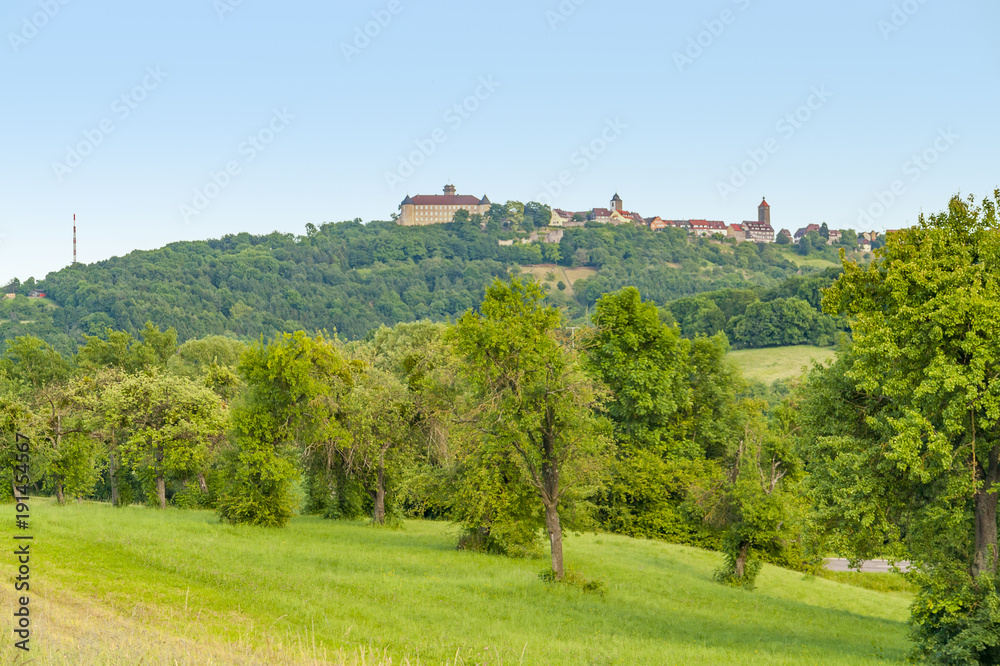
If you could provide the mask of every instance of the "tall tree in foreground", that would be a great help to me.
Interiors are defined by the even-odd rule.
[[[121,445],[123,456],[137,472],[152,478],[158,507],[166,508],[166,478],[171,475],[191,475],[201,470],[208,452],[210,440],[222,432],[225,424],[223,411],[218,397],[208,389],[186,378],[154,372],[127,376],[103,395],[104,412],[111,428],[127,435]]]
[[[833,493],[847,492],[865,504],[878,504],[870,514],[904,516],[903,546],[922,575],[923,594],[914,605],[914,626],[922,655],[943,663],[1000,663],[1000,598],[996,595],[998,491],[1000,487],[1000,305],[1000,229],[997,217],[1000,190],[977,206],[973,199],[952,198],[947,211],[920,219],[917,226],[890,234],[887,245],[867,268],[845,261],[845,273],[825,295],[825,309],[852,317],[855,341],[848,376],[853,386],[839,394],[818,390],[815,404],[832,406],[832,414],[842,401],[867,411],[860,426],[868,429],[868,437],[843,436],[818,442],[815,468],[828,503]],[[859,521],[863,532],[871,525],[891,530],[891,521]],[[869,492],[854,492],[861,485]]]
[[[457,323],[453,333],[458,350],[464,359],[470,380],[480,390],[482,405],[477,416],[478,427],[487,440],[484,444],[509,453],[536,492],[542,504],[550,543],[552,568],[557,580],[564,575],[560,508],[569,487],[583,476],[587,467],[598,462],[603,439],[593,412],[599,397],[597,388],[582,371],[576,353],[562,346],[558,338],[561,316],[557,309],[543,306],[543,293],[537,283],[513,279],[509,284],[498,281],[488,288],[479,313],[468,311]]]
[[[296,508],[292,484],[299,478],[298,457],[321,453],[330,461],[341,449],[346,436],[339,419],[340,400],[352,381],[351,365],[342,355],[332,340],[320,335],[311,337],[301,332],[281,334],[268,344],[258,343],[244,352],[239,370],[248,387],[233,410],[232,418],[236,445],[229,461],[229,484],[219,500],[219,515],[228,522],[269,526],[284,526]]]
[[[370,369],[358,375],[350,393],[345,397],[343,407],[343,424],[352,437],[350,471],[370,474],[369,491],[372,501],[372,521],[378,525],[386,522],[386,499],[389,483],[398,484],[398,474],[406,458],[410,440],[413,405],[407,388],[393,375],[377,369]]]

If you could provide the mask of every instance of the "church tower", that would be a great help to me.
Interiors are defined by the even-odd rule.
[[[611,209],[621,212],[623,211],[623,201],[617,193],[616,193],[611,201]]]

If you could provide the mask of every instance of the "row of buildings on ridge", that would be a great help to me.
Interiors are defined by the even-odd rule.
[[[658,231],[668,228],[680,228],[697,237],[720,236],[737,240],[764,243],[775,243],[780,235],[785,235],[790,243],[798,243],[811,231],[820,232],[821,225],[811,224],[799,229],[793,234],[786,228],[776,233],[771,223],[771,208],[764,197],[758,208],[757,220],[731,224],[720,221],[701,219],[676,220],[658,217],[644,217],[638,213],[625,210],[622,198],[616,193],[611,200],[608,208],[595,208],[585,211],[569,211],[553,208],[549,228],[533,232],[521,242],[539,241],[557,243],[563,238],[562,229],[583,226],[590,222],[615,225],[632,224]],[[455,185],[445,185],[443,195],[429,195],[407,196],[400,205],[400,213],[396,219],[401,226],[418,226],[451,222],[457,210],[466,210],[471,214],[486,215],[491,205],[487,196],[479,197],[458,194]],[[879,234],[875,231],[858,234],[859,249],[868,251]],[[841,240],[841,231],[829,230],[828,245]],[[501,241],[502,244],[511,244],[515,241]]]

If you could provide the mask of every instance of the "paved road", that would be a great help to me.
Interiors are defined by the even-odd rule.
[[[861,563],[860,571],[866,573],[886,573],[891,571],[888,560],[868,560]],[[850,569],[848,560],[843,558],[829,558],[825,560],[825,568],[834,571],[849,571],[858,569]],[[908,571],[910,562],[904,561],[896,563],[901,571]]]

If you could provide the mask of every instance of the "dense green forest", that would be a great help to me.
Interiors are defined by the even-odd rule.
[[[576,281],[571,291],[551,290],[550,299],[572,321],[582,324],[602,294],[635,285],[644,298],[662,304],[678,298],[725,289],[753,290],[767,301],[772,289],[781,288],[812,306],[808,314],[778,303],[781,312],[750,313],[751,319],[790,320],[805,331],[784,335],[747,323],[727,329],[730,317],[747,313],[725,308],[726,320],[718,325],[718,312],[708,312],[689,333],[726,331],[736,345],[786,344],[789,339],[829,344],[833,339],[831,322],[799,321],[819,316],[815,288],[806,296],[784,282],[804,272],[774,245],[693,239],[677,228],[654,233],[644,228],[590,224],[585,228],[568,229],[559,245],[538,242],[500,246],[497,240],[523,238],[536,224],[524,216],[538,206],[508,203],[484,224],[464,217],[452,224],[404,228],[393,222],[347,222],[308,227],[304,235],[274,233],[260,237],[244,233],[213,240],[175,243],[154,251],[139,251],[93,264],[67,267],[38,281],[13,282],[5,291],[20,296],[0,303],[0,342],[29,334],[42,338],[65,354],[73,353],[87,335],[101,335],[108,327],[137,334],[148,320],[176,330],[181,341],[217,334],[251,340],[289,330],[326,330],[346,339],[362,339],[380,326],[424,319],[443,322],[478,304],[486,287],[496,278],[518,272],[522,266],[547,263],[596,269],[593,275]],[[823,246],[812,253],[837,260],[836,249]],[[47,293],[47,299],[25,298],[34,288]]]
[[[561,539],[565,530],[598,530],[718,549],[725,557],[716,579],[752,591],[763,562],[815,573],[826,553],[839,552],[855,560],[885,557],[913,563],[906,575],[918,590],[911,617],[914,658],[941,664],[1000,664],[1000,595],[998,591],[998,491],[1000,487],[1000,352],[1000,228],[1000,191],[980,205],[954,197],[946,210],[892,235],[869,264],[846,261],[840,274],[785,277],[760,290],[724,288],[673,301],[665,309],[631,285],[598,296],[582,327],[532,279],[495,276],[477,302],[447,324],[428,320],[383,325],[355,340],[297,329],[246,343],[227,336],[192,337],[180,345],[177,330],[146,323],[137,332],[107,328],[68,355],[34,335],[9,339],[0,361],[0,455],[12,481],[0,486],[0,496],[51,494],[62,504],[74,498],[213,509],[224,522],[283,528],[296,512],[389,525],[405,517],[451,520],[458,527],[457,548],[509,556],[549,558],[546,580],[600,592],[601,582],[566,570]],[[730,335],[778,345],[784,336],[832,335],[843,320],[851,323],[833,361],[778,392],[750,386],[726,357]],[[722,257],[725,247],[664,235],[651,236],[649,246]],[[637,230],[583,229],[580,239],[642,239]],[[736,245],[731,257],[767,255],[770,249]]]

